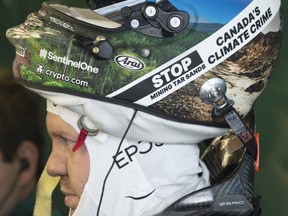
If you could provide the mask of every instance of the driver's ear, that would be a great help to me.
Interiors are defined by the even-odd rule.
[[[30,141],[23,141],[19,146],[17,150],[17,158],[19,161],[19,182],[21,185],[25,185],[28,183],[36,180],[37,169],[39,165],[39,153],[37,147]]]

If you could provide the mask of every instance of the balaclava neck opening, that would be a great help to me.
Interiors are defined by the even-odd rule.
[[[48,101],[47,106],[48,111],[58,115],[65,121],[71,125],[79,132],[77,122],[81,115],[85,115],[87,125],[98,128],[100,132],[95,136],[88,136],[85,143],[89,153],[90,161],[90,173],[80,201],[74,215],[95,215],[104,216],[118,215],[120,211],[125,215],[152,215],[161,211],[171,203],[188,193],[209,185],[209,174],[207,168],[199,159],[199,149],[197,145],[202,140],[220,135],[227,130],[172,122],[130,109],[97,101],[85,101],[80,105],[75,106],[67,105],[72,101],[68,102],[62,102],[65,106],[56,105]]]

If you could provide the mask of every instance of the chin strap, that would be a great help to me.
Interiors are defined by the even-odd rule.
[[[60,177],[52,177],[47,174],[46,167],[45,167],[42,173],[37,186],[36,201],[33,216],[51,216],[52,210],[52,194],[54,190],[58,184],[60,180]]]
[[[228,99],[225,94],[227,89],[226,83],[222,79],[218,78],[213,78],[204,83],[201,88],[200,93],[200,98],[205,102],[212,105],[214,108],[214,115],[217,117],[224,117],[224,118],[232,130],[246,148],[248,153],[254,158],[254,165],[255,171],[259,172],[259,134],[257,133],[253,134],[253,133],[246,125],[234,107],[233,108],[234,102]],[[255,130],[254,121],[254,115],[253,119],[248,120],[252,122],[253,126],[249,128]]]

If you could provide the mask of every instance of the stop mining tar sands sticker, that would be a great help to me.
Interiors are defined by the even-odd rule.
[[[149,106],[159,101],[194,80],[222,62],[246,45],[261,32],[262,32],[278,13],[280,8],[281,2],[278,0],[254,0],[239,14],[224,26],[208,38],[180,55],[133,82],[110,94],[107,97],[123,99],[144,106]],[[141,88],[141,92],[134,90]]]

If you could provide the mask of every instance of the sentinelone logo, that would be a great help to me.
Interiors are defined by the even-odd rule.
[[[53,52],[49,51],[49,52],[45,49],[41,49],[39,54],[42,59],[46,59],[51,60],[55,62],[61,63],[65,65],[73,67],[80,70],[86,71],[91,73],[95,73],[95,74],[99,72],[99,69],[96,67],[91,66],[86,63],[87,62],[75,61],[71,60],[67,57],[61,57],[54,54]]]

